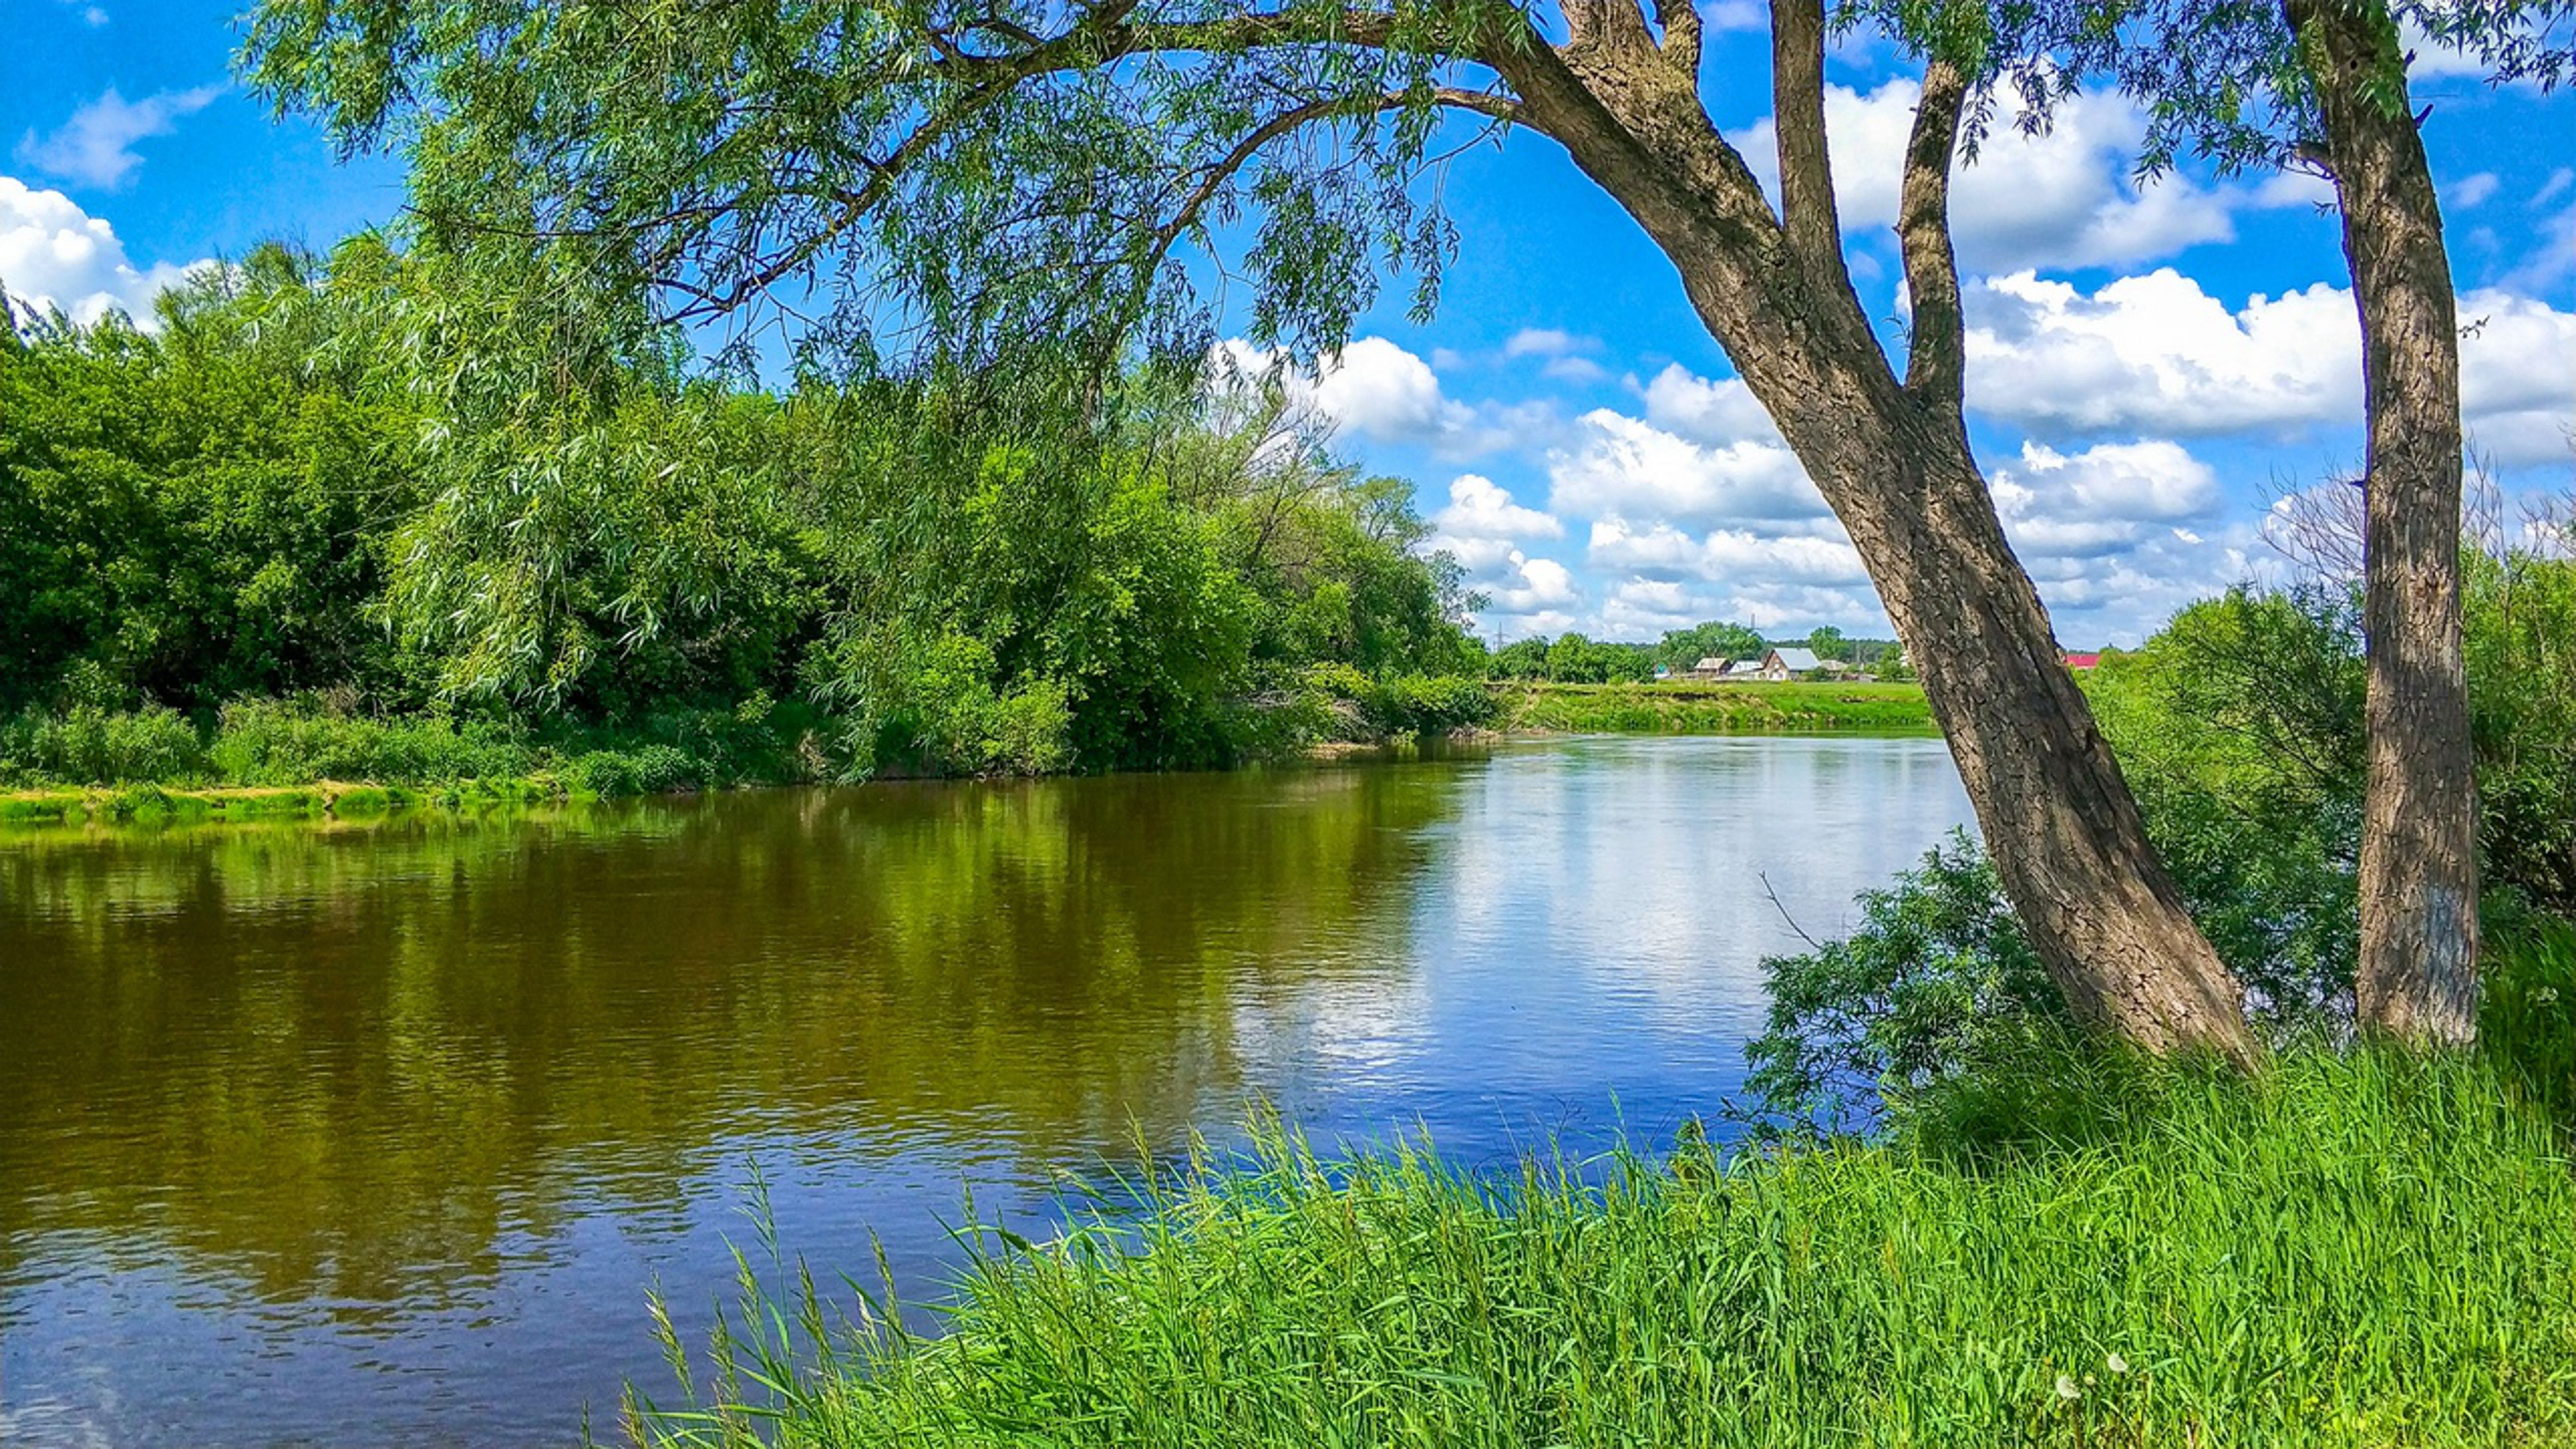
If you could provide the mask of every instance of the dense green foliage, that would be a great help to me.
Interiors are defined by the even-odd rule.
[[[277,247],[165,297],[158,332],[37,320],[0,342],[0,785],[133,780],[263,783],[298,770],[395,780],[560,770],[599,748],[681,750],[615,777],[683,781],[1215,764],[1374,726],[1473,722],[1485,707],[1432,680],[1483,675],[1453,564],[1417,552],[1427,533],[1401,480],[1365,478],[1278,425],[1279,410],[1243,388],[1209,401],[1183,378],[1092,397],[1031,377],[883,374],[859,358],[808,358],[784,391],[696,371],[641,310],[556,275],[510,285],[362,237],[323,263]]]
[[[2494,1065],[2302,1050],[2259,1079],[2060,1050],[1926,1101],[1887,1144],[1802,1146],[1727,1160],[1691,1135],[1663,1162],[1621,1158],[1603,1171],[1539,1164],[1500,1184],[1411,1151],[1325,1165],[1293,1140],[1266,1136],[1252,1162],[1132,1186],[1147,1215],[1089,1214],[1046,1246],[988,1231],[940,1339],[908,1337],[878,1305],[841,1335],[820,1303],[750,1304],[717,1356],[731,1368],[680,1408],[638,1411],[644,1443],[748,1445],[760,1430],[795,1445],[1847,1445],[2539,1445],[2576,1431],[2576,1191],[2558,1131]]]
[[[2109,656],[2085,681],[2097,716],[2146,812],[2150,833],[2212,944],[2254,994],[2255,1015],[2279,1038],[2347,1023],[2358,948],[2356,882],[2363,778],[2363,685],[2356,599],[2344,587],[2317,585],[2285,593],[2236,592],[2189,607],[2139,650]],[[1979,850],[1963,839],[1863,901],[1861,925],[1849,938],[1767,964],[1773,1000],[1768,1032],[1753,1044],[1758,1094],[1781,1111],[1840,1116],[2010,1049],[2027,1033],[2063,1026],[2060,998],[2037,965]],[[2576,562],[2557,550],[2471,557],[2465,610],[2482,808],[2481,840],[2489,933],[2512,938],[2576,906]]]

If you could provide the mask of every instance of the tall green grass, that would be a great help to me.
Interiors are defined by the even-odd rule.
[[[1892,732],[1928,731],[1935,727],[1926,699],[1918,685],[1847,682],[1792,682],[1744,684],[1496,684],[1497,729],[1562,733],[1733,734],[1846,730]]]
[[[1727,1158],[1692,1140],[1664,1159],[1530,1166],[1499,1184],[1410,1149],[1329,1165],[1288,1134],[1265,1132],[1252,1159],[1140,1186],[1141,1214],[1095,1212],[1043,1247],[984,1233],[938,1338],[908,1335],[880,1301],[836,1331],[809,1281],[783,1305],[754,1298],[719,1338],[716,1375],[670,1408],[632,1402],[628,1427],[648,1444],[1300,1446],[2188,1446],[2532,1445],[2576,1442],[2576,1190],[2557,1130],[2488,1060],[2295,1051],[2257,1081],[2081,1053],[2028,1061],[2018,1086],[1938,1101],[1881,1143],[1837,1142]]]
[[[119,713],[86,706],[60,712],[28,711],[0,719],[0,790],[21,792],[16,813],[35,820],[99,810],[69,791],[237,791],[308,787],[323,782],[371,782],[374,786],[453,787],[476,783],[519,796],[575,792],[614,796],[729,785],[800,782],[835,775],[839,765],[816,747],[822,722],[803,705],[756,698],[732,710],[673,709],[617,727],[561,727],[542,733],[508,719],[446,714],[373,715],[305,698],[235,701],[210,720],[196,721],[162,707]],[[139,812],[108,810],[119,819]]]

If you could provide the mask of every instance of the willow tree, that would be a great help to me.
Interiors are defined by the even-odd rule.
[[[2462,622],[2463,431],[2457,307],[2436,186],[2420,132],[2427,115],[2410,98],[2407,27],[2432,43],[2477,54],[2492,79],[2556,84],[2570,67],[2570,47],[2553,33],[2576,9],[2565,0],[2067,0],[2015,12],[2031,29],[2012,40],[2026,65],[2054,58],[2062,83],[2106,71],[2150,105],[2146,167],[2158,170],[2189,144],[2230,170],[2256,165],[2309,172],[2333,183],[2362,337],[2366,430],[2361,566],[2366,670],[2366,783],[2359,870],[2360,946],[2355,992],[2361,1020],[2386,1034],[2427,1043],[2464,1043],[2475,1036],[2479,913],[2478,807]]]
[[[774,5],[548,5],[509,0],[268,0],[246,51],[254,80],[283,105],[316,112],[347,145],[403,144],[421,224],[445,246],[560,249],[670,299],[675,316],[709,318],[765,302],[870,321],[972,362],[1032,340],[1110,358],[1128,343],[1183,352],[1203,346],[1208,314],[1178,257],[1253,229],[1241,254],[1257,337],[1303,353],[1341,342],[1387,272],[1414,272],[1426,308],[1453,238],[1424,179],[1453,135],[1443,117],[1541,135],[1625,209],[1677,269],[1685,295],[1845,525],[1916,665],[2018,915],[2075,1012],[2159,1051],[2189,1046],[2252,1058],[2240,987],[2191,921],[2057,647],[2044,606],[2007,541],[1963,422],[1964,330],[1948,200],[1963,116],[1990,80],[1976,7],[1945,7],[1921,22],[1930,53],[1901,180],[1900,249],[1913,320],[1901,359],[1884,349],[1846,271],[1824,125],[1822,0],[1774,0],[1769,86],[1777,130],[1778,207],[1707,109],[1700,16],[1688,0],[1394,0],[812,0]]]

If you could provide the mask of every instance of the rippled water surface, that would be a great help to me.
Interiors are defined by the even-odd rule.
[[[917,1294],[952,1260],[943,1229],[971,1185],[982,1211],[1042,1224],[1054,1174],[1233,1130],[1256,1097],[1328,1141],[1424,1127],[1451,1158],[1491,1161],[1544,1134],[1660,1136],[1740,1083],[1742,1041],[1760,1022],[1759,958],[1796,944],[1763,883],[1816,935],[1967,816],[1944,746],[1927,739],[1572,740],[1437,762],[1003,784],[893,785],[652,801],[464,821],[0,834],[0,1441],[13,1445],[564,1444],[588,1406],[607,1424],[621,1381],[661,1382],[643,1303],[657,1282],[693,1327],[725,1293],[755,1171],[786,1245],[826,1269],[866,1267],[872,1228]]]

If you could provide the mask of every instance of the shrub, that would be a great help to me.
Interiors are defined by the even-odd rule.
[[[337,712],[308,697],[298,701],[244,700],[224,707],[209,757],[227,783],[250,785],[288,785],[325,779],[427,782],[522,775],[535,768],[535,756],[521,728],[502,721],[431,716],[381,718]]]
[[[0,726],[0,780],[101,785],[140,780],[177,783],[199,779],[208,769],[207,755],[194,726],[172,709],[155,706],[136,711],[110,711],[84,703],[59,714],[24,713]]]
[[[1452,676],[1429,676],[1413,674],[1396,676],[1384,684],[1388,712],[1401,731],[1424,735],[1437,735],[1488,723],[1497,711],[1491,690],[1481,680]]]
[[[1769,1004],[1766,1031],[1748,1044],[1749,1089],[1774,1113],[1829,1126],[1847,1126],[1874,1113],[1880,1100],[1920,1091],[2042,1029],[2065,1024],[2063,1002],[2024,936],[1982,848],[1961,831],[1886,889],[1864,891],[1858,899],[1861,923],[1849,937],[1825,943],[1808,954],[1770,958],[1763,963]]]

